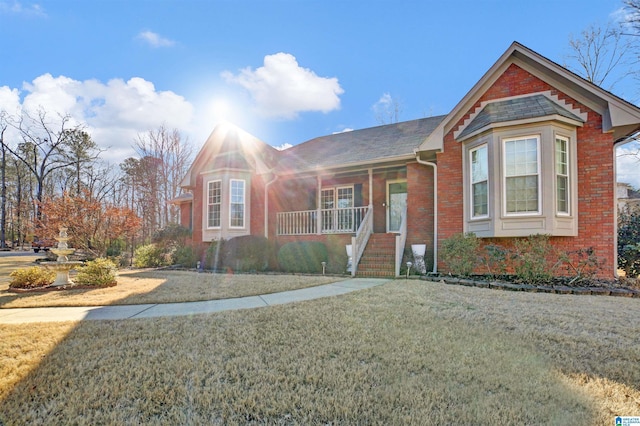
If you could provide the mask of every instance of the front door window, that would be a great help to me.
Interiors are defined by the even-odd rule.
[[[400,232],[403,216],[406,212],[407,198],[407,184],[405,180],[401,182],[388,182],[387,187],[387,196],[388,200],[387,205],[387,232]]]

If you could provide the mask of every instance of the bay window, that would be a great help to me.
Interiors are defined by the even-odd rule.
[[[495,129],[465,140],[463,155],[465,179],[464,194],[464,232],[473,232],[479,237],[520,237],[538,233],[556,236],[575,236],[578,230],[577,215],[577,191],[576,145],[577,133],[575,128],[552,123],[543,123],[529,126],[518,126]]]
[[[539,203],[539,136],[528,136],[522,138],[504,139],[504,178],[505,210],[506,214],[527,214],[540,212]]]
[[[488,149],[486,144],[470,150],[471,178],[471,202],[472,212],[471,216],[474,218],[482,217],[486,217],[488,213]]]
[[[570,192],[569,183],[569,166],[568,143],[568,139],[564,137],[556,136],[555,144],[556,174],[556,210],[558,214],[563,214],[567,215],[570,213],[569,206],[569,196]]]
[[[230,186],[230,226],[232,228],[244,228],[245,218],[245,180],[230,179]]]
[[[221,224],[221,181],[219,180],[208,182],[207,211],[207,228],[219,228]]]

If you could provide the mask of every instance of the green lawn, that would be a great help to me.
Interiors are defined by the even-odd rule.
[[[0,418],[6,424],[376,424],[611,425],[615,415],[640,415],[640,346],[638,342],[640,307],[638,299],[508,292],[413,281],[398,280],[379,287],[338,297],[265,308],[190,317],[0,326]]]

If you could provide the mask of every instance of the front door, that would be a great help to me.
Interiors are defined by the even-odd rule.
[[[403,215],[406,211],[407,201],[407,181],[387,181],[387,232],[399,233]]]

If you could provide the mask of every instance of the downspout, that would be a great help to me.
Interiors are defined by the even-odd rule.
[[[269,206],[268,189],[270,185],[277,181],[279,176],[275,175],[273,179],[265,184],[264,195],[265,199],[264,210],[264,230],[265,238],[269,239],[268,228],[268,220]]]
[[[433,268],[432,272],[435,274],[437,273],[438,247],[438,200],[437,171],[437,167],[436,163],[431,162],[420,159],[418,151],[415,152],[416,157],[416,161],[420,164],[432,167],[433,168],[434,178],[434,222],[433,239],[434,237],[433,246]]]

